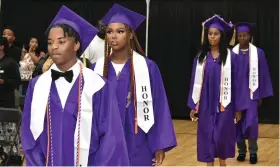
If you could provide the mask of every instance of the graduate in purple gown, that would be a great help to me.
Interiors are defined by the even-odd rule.
[[[236,30],[237,34],[237,38],[239,43],[233,48],[233,52],[239,55],[237,57],[238,62],[237,65],[238,73],[237,77],[236,108],[239,111],[243,111],[241,117],[241,121],[238,122],[237,127],[237,143],[239,155],[237,158],[238,161],[244,161],[246,156],[247,148],[245,141],[245,139],[248,139],[249,148],[250,156],[250,164],[257,164],[257,154],[258,148],[257,144],[258,134],[258,108],[264,98],[268,97],[273,95],[272,85],[269,71],[265,55],[263,50],[253,45],[250,41],[252,38],[252,29],[255,23],[241,22],[235,25]]]
[[[220,17],[215,15],[208,19],[203,23],[202,48],[198,53],[194,60],[192,73],[191,84],[188,99],[188,105],[191,109],[190,116],[192,120],[198,120],[197,135],[197,159],[201,162],[206,162],[208,166],[214,166],[214,158],[219,158],[221,167],[222,166],[226,165],[226,158],[233,158],[235,154],[235,121],[234,95],[235,59],[236,55],[228,49],[228,41],[226,37],[227,33],[232,30],[232,27]],[[198,113],[198,117],[194,116]]]
[[[167,99],[160,72],[158,67],[155,62],[145,57],[134,32],[139,25],[145,20],[145,17],[115,3],[107,14],[103,17],[103,21],[106,26],[105,51],[105,57],[97,60],[96,64],[91,67],[98,73],[111,81],[115,83],[120,113],[124,127],[130,163],[131,166],[145,166],[158,165],[162,164],[166,152],[174,148],[177,144]]]
[[[119,115],[118,106],[115,92],[107,81],[90,69],[86,68],[78,58],[80,55],[97,33],[97,29],[63,5],[48,29],[47,33],[48,37],[48,51],[54,63],[48,71],[30,81],[25,101],[21,132],[22,147],[25,155],[27,166],[114,166],[124,166],[129,165],[127,149],[121,119]]]

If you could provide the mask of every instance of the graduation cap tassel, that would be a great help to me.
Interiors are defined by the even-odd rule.
[[[251,42],[253,45],[253,35],[251,38]]]
[[[233,33],[233,34],[232,38],[230,42],[230,46],[234,46],[235,44],[236,32],[236,28],[234,28]]]
[[[204,39],[204,30],[205,32],[204,24],[202,24],[202,30],[201,41],[201,45],[203,45]]]
[[[84,53],[83,55],[83,63],[86,68],[86,58]]]

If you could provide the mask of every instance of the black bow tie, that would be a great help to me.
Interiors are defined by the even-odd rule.
[[[54,81],[61,77],[63,77],[70,83],[72,82],[73,76],[73,72],[72,70],[65,72],[66,73],[61,72],[51,69],[51,71],[52,75],[51,73],[52,78]]]

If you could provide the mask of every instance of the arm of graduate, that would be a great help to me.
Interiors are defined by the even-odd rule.
[[[115,91],[109,81],[106,82],[103,88],[93,96],[94,113],[95,115],[94,119],[96,120],[93,126],[97,127],[92,129],[92,137],[95,142],[92,142],[91,145],[92,150],[96,150],[95,152],[90,154],[89,161],[89,166],[129,166],[129,161],[127,149],[123,127],[120,116],[118,108],[118,104],[116,95]],[[97,146],[98,144],[98,148],[92,148]]]
[[[164,86],[162,80],[161,74],[159,68],[153,61],[149,66],[152,94],[154,111],[154,116],[155,122],[153,126],[151,128],[148,133],[148,139],[149,147],[154,154],[157,151],[162,150],[166,152],[172,149],[177,146],[177,143],[173,124],[167,99]]]
[[[4,78],[4,85],[5,85],[10,89],[15,89],[20,85],[21,81],[19,70],[19,68],[16,62],[15,61],[11,61],[11,63],[8,68],[8,76],[5,80]]]
[[[273,90],[270,75],[268,66],[264,51],[260,49],[258,49],[259,67],[259,93],[260,100],[268,97],[273,96]]]
[[[20,136],[21,134],[21,139],[22,149],[24,153],[26,164],[26,166],[45,166],[45,157],[43,153],[42,149],[39,143],[39,139],[36,140],[38,141],[35,141],[30,129],[31,106],[33,91],[34,87],[33,86],[35,81],[33,78],[29,83],[29,84],[25,98],[25,101],[23,114],[21,126],[21,131]]]
[[[237,79],[239,73],[243,71],[237,71],[241,69],[242,68],[237,68],[238,59],[238,55],[231,51],[231,71],[232,77],[231,81],[232,85],[231,90],[232,93],[231,94],[232,96],[231,101],[233,109],[232,111],[235,112],[235,123],[236,123],[241,120],[242,115],[241,111],[246,111],[244,110],[240,110],[240,107],[236,104],[242,104],[239,102],[237,103],[238,99],[240,102],[240,97],[239,99],[236,95],[238,90],[237,89],[237,84],[239,83]]]
[[[240,60],[238,60],[238,55],[231,51],[231,84],[231,97],[232,95],[231,101],[233,109],[233,111],[237,112],[236,115],[236,116],[240,116],[241,113],[240,112],[244,110],[240,110],[240,108],[237,104],[241,104],[240,102],[236,103],[238,102],[236,101],[240,101],[240,98],[237,97],[237,84],[239,84],[238,75],[240,73],[242,73],[242,71],[238,71],[242,69],[240,68],[236,68],[238,67],[237,64],[238,64]]]
[[[195,74],[197,62],[197,58],[195,56],[193,63],[191,77],[190,83],[190,87],[189,91],[188,100],[187,104],[188,106],[191,110],[195,110],[196,109],[196,105],[193,100],[192,97],[193,90],[194,84]]]

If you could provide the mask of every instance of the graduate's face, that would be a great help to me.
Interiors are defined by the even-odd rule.
[[[15,41],[15,36],[13,31],[9,29],[4,29],[3,34],[2,36],[7,38],[9,44],[13,43],[14,39]]]
[[[76,53],[80,46],[80,42],[76,43],[73,37],[66,36],[62,28],[58,27],[55,27],[51,29],[48,36],[48,52],[53,61],[56,65],[61,65],[65,64],[74,59],[76,59]]]
[[[249,44],[250,38],[250,34],[247,32],[239,32],[237,36],[238,38],[238,42],[239,40],[240,45],[244,45]]]
[[[114,51],[119,51],[125,49],[128,45],[128,40],[131,39],[132,39],[132,35],[129,31],[128,33],[128,29],[124,24],[120,23],[112,23],[108,25],[106,29],[106,40],[107,40],[109,45],[112,49]]]
[[[209,43],[211,46],[215,46],[219,45],[220,40],[221,36],[221,32],[216,28],[210,28],[208,32],[208,39]]]

